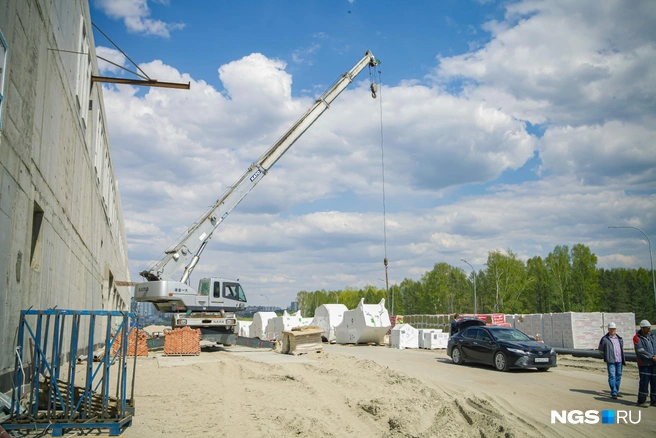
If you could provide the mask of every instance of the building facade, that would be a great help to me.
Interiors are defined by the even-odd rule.
[[[11,389],[15,361],[16,335],[20,319],[20,311],[26,309],[129,310],[130,290],[116,282],[129,281],[127,246],[119,191],[114,172],[107,130],[101,84],[91,81],[98,71],[88,0],[0,0],[0,393]]]

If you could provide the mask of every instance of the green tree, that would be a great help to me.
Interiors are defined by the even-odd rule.
[[[523,261],[519,260],[515,253],[508,249],[506,256],[499,251],[491,251],[488,256],[487,266],[488,274],[492,281],[495,293],[494,306],[494,312],[505,312],[512,313],[520,310],[521,306],[520,299],[531,281],[527,274]]]
[[[422,294],[422,286],[420,282],[405,278],[399,286],[401,301],[405,315],[420,314],[420,298]]]
[[[568,246],[559,246],[555,247],[553,251],[546,257],[546,263],[550,278],[550,282],[556,295],[553,302],[556,303],[556,310],[562,312],[566,312],[571,310],[570,299],[570,292],[569,294],[571,272],[570,255]]]
[[[547,267],[543,259],[539,255],[527,260],[527,274],[532,280],[527,289],[527,298],[525,302],[525,312],[530,313],[550,313],[551,309],[549,292],[550,294],[549,277]]]
[[[596,267],[597,261],[597,256],[586,246],[582,244],[575,244],[571,251],[572,268],[571,279],[571,286],[573,293],[572,300],[574,309],[586,312],[602,310],[599,306],[601,299],[601,295],[598,283],[598,272]]]

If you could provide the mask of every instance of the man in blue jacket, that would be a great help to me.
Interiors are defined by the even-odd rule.
[[[599,343],[598,350],[602,353],[604,361],[607,365],[609,387],[610,385],[611,398],[617,399],[619,392],[622,374],[622,368],[625,363],[623,348],[623,339],[617,333],[616,325],[613,321],[608,324],[608,333],[602,337]]]
[[[639,371],[639,389],[637,406],[643,407],[656,406],[656,336],[651,333],[651,324],[646,320],[640,321],[640,329],[633,338],[634,347],[636,355]],[[648,393],[650,396],[650,405],[646,401]]]

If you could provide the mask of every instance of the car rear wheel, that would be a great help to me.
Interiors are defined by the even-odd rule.
[[[500,351],[494,354],[494,362],[495,368],[499,371],[504,372],[508,371],[509,368],[506,356],[503,352]]]
[[[461,351],[458,347],[454,347],[452,351],[452,360],[454,364],[459,365],[463,364],[464,362]]]

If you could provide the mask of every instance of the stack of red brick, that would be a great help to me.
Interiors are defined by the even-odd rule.
[[[200,355],[200,329],[192,329],[187,327],[173,329],[165,333],[164,355]]]
[[[134,329],[128,337],[128,341],[127,356],[133,357],[135,354],[135,345],[136,347],[136,356],[148,356],[147,339],[146,333],[142,331],[138,331],[138,339],[137,336],[137,331]],[[122,344],[122,333],[119,333],[116,338],[112,345],[112,356],[114,356]]]

